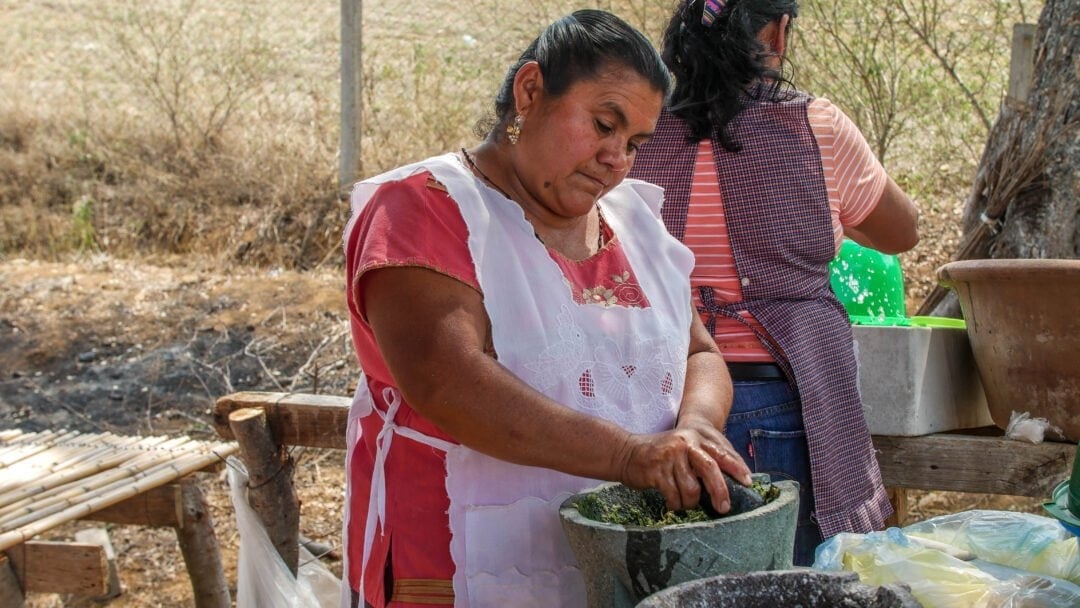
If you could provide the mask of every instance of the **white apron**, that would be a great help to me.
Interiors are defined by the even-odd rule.
[[[346,230],[347,237],[364,205],[381,183],[402,179],[427,169],[458,204],[469,232],[468,244],[491,323],[494,348],[500,363],[528,384],[571,409],[610,420],[635,433],[654,432],[673,428],[683,391],[691,320],[689,277],[694,258],[688,249],[669,235],[659,218],[660,188],[628,179],[599,201],[605,218],[619,241],[650,306],[646,309],[575,303],[566,280],[518,206],[476,179],[454,154],[447,154],[394,170],[357,185],[352,194],[352,217]],[[372,544],[385,516],[383,464],[395,433],[446,451],[447,481],[455,606],[475,608],[514,606],[560,608],[585,605],[584,583],[560,526],[558,507],[567,496],[598,484],[596,480],[496,460],[468,448],[432,438],[393,423],[401,396],[389,388],[382,397],[389,407],[379,434],[363,553],[365,568]],[[372,403],[365,378],[361,378],[350,414],[347,463],[359,438],[359,418],[382,414]]]

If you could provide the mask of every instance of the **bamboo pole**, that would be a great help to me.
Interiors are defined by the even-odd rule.
[[[4,495],[13,489],[25,487],[27,479],[40,479],[54,473],[71,469],[88,459],[105,456],[115,451],[116,447],[106,446],[93,448],[87,447],[55,446],[42,453],[37,460],[24,461],[4,472],[0,479],[0,505],[6,504]]]
[[[5,429],[0,431],[0,440],[5,442],[9,441],[18,436],[22,435],[22,431],[15,429]]]
[[[48,511],[57,504],[70,505],[73,497],[86,496],[107,486],[111,487],[128,479],[144,475],[148,471],[167,465],[178,458],[185,457],[190,453],[203,451],[199,445],[195,445],[189,451],[180,453],[168,452],[160,453],[148,452],[137,457],[122,466],[116,467],[100,467],[96,475],[80,475],[63,486],[59,486],[45,496],[39,495],[30,495],[31,502],[19,501],[17,509],[10,506],[0,511],[0,528],[10,528],[18,526],[13,521],[18,521],[26,517]]]
[[[9,530],[20,527],[49,515],[92,500],[102,494],[133,483],[140,479],[155,475],[163,470],[167,470],[178,462],[186,462],[186,457],[167,459],[138,469],[112,470],[103,475],[96,476],[79,481],[77,486],[62,494],[53,496],[43,501],[34,501],[31,505],[17,509],[5,515],[0,521],[0,528]]]
[[[139,439],[135,437],[130,437],[126,443],[105,446],[89,449],[84,449],[66,460],[59,463],[50,469],[51,472],[55,472],[81,465],[86,463],[86,461],[104,457],[111,453],[119,450],[122,451],[128,450]]]
[[[0,463],[0,467],[4,468],[9,467],[24,459],[29,458],[55,445],[56,441],[49,441],[40,443],[34,442],[30,442],[16,446],[14,450],[7,454]]]
[[[163,458],[168,454],[175,454],[175,451],[166,452],[162,450],[130,450],[125,452],[117,452],[97,461],[86,463],[78,467],[64,471],[60,471],[49,477],[41,479],[38,484],[31,486],[22,483],[17,490],[0,495],[0,513],[10,509],[13,502],[29,495],[47,495],[48,490],[110,468],[114,468],[123,462],[128,461],[125,467],[139,466],[148,459]],[[198,447],[199,444],[192,443],[191,447]]]

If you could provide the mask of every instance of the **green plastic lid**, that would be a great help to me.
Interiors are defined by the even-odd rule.
[[[904,279],[898,256],[882,253],[870,248],[862,246],[849,239],[845,239],[837,256],[830,264],[830,285],[854,323],[857,316],[863,319],[876,319],[883,322],[863,323],[877,325],[896,325],[892,322],[884,323],[885,319],[906,319]]]
[[[910,318],[911,326],[933,328],[943,328],[966,329],[966,324],[965,320],[946,317],[922,316],[914,316]]]
[[[875,326],[886,326],[905,327],[913,325],[911,319],[904,317],[870,316],[866,315],[857,315],[849,314],[849,318],[852,325]]]

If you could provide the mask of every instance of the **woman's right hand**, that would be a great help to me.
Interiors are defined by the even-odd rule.
[[[703,423],[699,425],[682,425],[672,431],[650,434],[638,434],[629,436],[621,453],[622,473],[620,481],[629,487],[640,489],[655,488],[663,494],[668,510],[683,510],[697,506],[700,502],[702,485],[709,492],[715,510],[725,514],[730,508],[727,486],[723,477],[724,472],[745,485],[751,484],[749,468],[721,432],[710,424]]]

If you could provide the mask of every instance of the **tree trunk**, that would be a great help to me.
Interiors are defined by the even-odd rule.
[[[1080,52],[1080,0],[1047,0],[1040,17],[1036,37],[1034,80],[1026,100],[1008,100],[1002,105],[997,121],[990,132],[963,217],[964,235],[954,259],[1057,258],[1080,258],[1080,178]],[[959,317],[956,295],[938,286],[929,294],[917,313]]]

